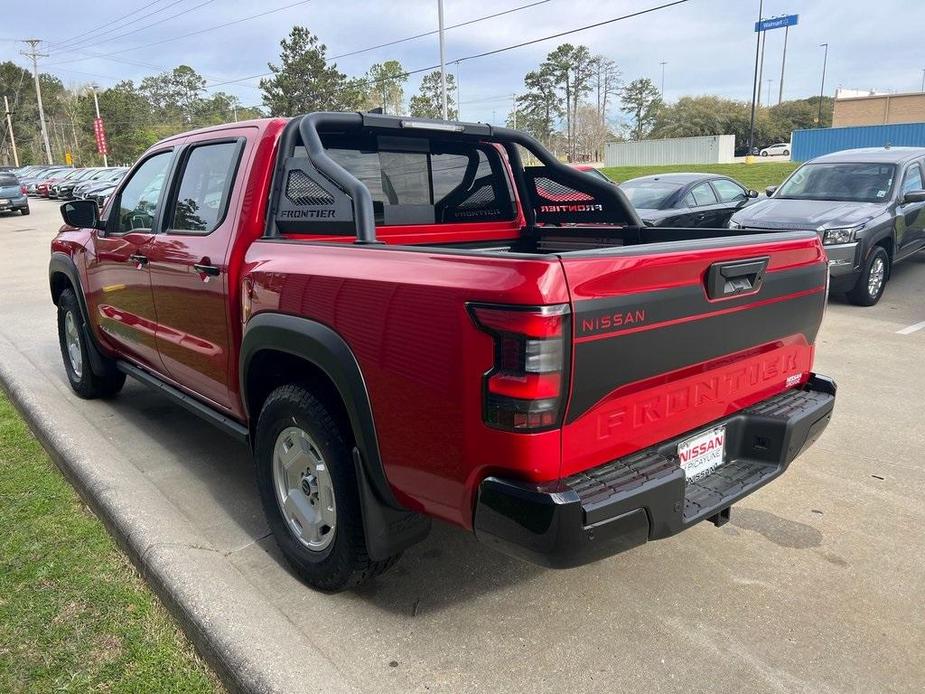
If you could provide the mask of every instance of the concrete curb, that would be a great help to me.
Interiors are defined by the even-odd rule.
[[[141,471],[126,462],[113,445],[94,427],[91,416],[101,405],[89,402],[82,408],[74,408],[70,398],[32,364],[25,355],[0,336],[0,385],[50,456],[95,514],[99,517],[229,690],[237,692],[339,692],[354,691],[342,674],[279,609],[270,604],[222,553],[215,549]]]

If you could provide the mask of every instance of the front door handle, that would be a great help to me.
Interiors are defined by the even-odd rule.
[[[143,266],[147,265],[148,261],[147,257],[141,254],[133,254],[129,256],[130,261],[134,263],[139,266]]]
[[[214,265],[197,263],[193,265],[194,269],[198,272],[205,275],[210,276],[218,276],[220,273],[220,268]]]

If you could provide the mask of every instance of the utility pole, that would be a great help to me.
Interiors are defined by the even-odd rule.
[[[771,86],[773,82],[773,78],[769,78],[766,80],[768,84],[767,93],[767,106],[770,107],[771,105],[771,98],[772,100],[771,91]]]
[[[665,69],[666,61],[660,62],[661,68],[661,82],[660,95],[663,102],[664,100],[664,91],[665,73]]]
[[[817,122],[817,127],[822,127],[822,118],[823,100],[825,79],[827,60],[828,43],[824,43],[819,45],[825,49],[820,92],[818,113]]]
[[[443,120],[448,120],[448,106],[447,89],[445,67],[445,51],[444,28],[444,17],[443,0],[438,0],[439,48],[441,83],[442,107],[442,116]]]
[[[4,102],[5,114],[9,132],[15,166],[19,168],[19,162],[17,150],[11,117],[11,112],[9,106],[8,99],[4,94]]]
[[[779,83],[779,91],[778,104],[782,103],[782,99],[784,84],[784,79],[786,60],[787,47],[789,34],[789,25],[785,27],[785,36],[783,48],[780,82]],[[925,91],[924,87],[922,91]]]
[[[516,93],[512,93],[512,108],[513,128],[517,130],[517,103],[516,101],[517,97]]]
[[[28,57],[32,60],[35,85],[41,128],[47,161],[50,166],[53,162],[44,113],[37,62],[39,57],[47,57],[47,54],[39,53],[37,47],[41,40],[37,39],[30,39],[23,42],[30,46],[30,50],[21,52],[24,56]]]
[[[758,82],[758,64],[759,52],[761,41],[761,32],[756,32],[758,37],[756,41],[756,50],[755,65],[753,77],[753,90],[751,108],[750,123],[748,143],[748,156],[751,156],[754,144],[755,99]],[[759,7],[758,20],[760,24],[763,10],[763,0],[759,0]]]
[[[94,102],[96,118],[101,119],[98,100],[97,93],[95,86],[91,86]],[[103,153],[103,163],[104,167],[108,167],[108,157],[105,151]]]
[[[921,91],[925,93],[925,68],[923,68],[922,72],[923,74]]]

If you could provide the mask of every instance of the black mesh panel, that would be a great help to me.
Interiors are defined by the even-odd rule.
[[[303,171],[296,169],[289,172],[285,192],[286,198],[295,205],[302,206],[317,206],[330,205],[334,204],[334,198],[330,194]]]

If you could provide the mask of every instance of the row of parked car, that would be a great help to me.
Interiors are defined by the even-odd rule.
[[[779,186],[768,186],[764,196],[733,179],[722,175],[698,173],[658,174],[617,182],[647,226],[723,228],[758,233],[794,230],[816,230],[827,252],[832,292],[846,294],[850,302],[867,307],[879,301],[895,264],[925,249],[925,147],[883,147],[846,150],[825,155],[804,163]],[[578,168],[603,178],[601,172],[580,164]]]
[[[31,165],[19,168],[5,168],[0,171],[0,211],[17,211],[24,215],[29,214],[28,197],[39,197],[58,200],[89,199],[95,201],[101,209],[128,170],[127,167],[76,167]]]

